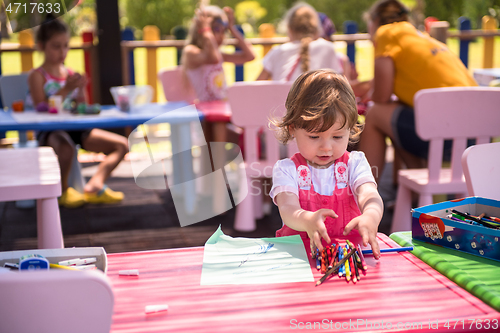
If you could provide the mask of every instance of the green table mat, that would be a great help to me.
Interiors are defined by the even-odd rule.
[[[460,286],[496,310],[500,312],[500,262],[476,256],[412,239],[411,232],[398,232],[390,235],[390,238],[402,246],[413,246],[414,250],[411,253]]]

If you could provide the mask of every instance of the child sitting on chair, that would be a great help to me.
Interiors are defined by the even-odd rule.
[[[90,129],[79,131],[51,131],[38,133],[37,138],[40,146],[51,146],[57,154],[61,171],[62,194],[59,200],[59,204],[68,208],[75,208],[87,203],[117,203],[124,199],[123,193],[113,191],[104,184],[111,172],[119,163],[128,151],[128,141],[125,137],[99,129]],[[71,98],[77,102],[85,102],[86,98],[84,92],[87,81],[86,77],[70,70],[64,64],[69,48],[69,34],[68,27],[61,21],[49,14],[39,28],[36,38],[39,49],[44,53],[44,60],[43,65],[29,73],[28,81],[30,93],[25,104],[35,107],[43,102],[47,103],[50,96],[61,95],[66,105]],[[107,156],[100,164],[97,171],[85,185],[83,194],[68,186],[68,179],[74,155],[76,153],[75,144],[80,144],[84,149],[94,152],[103,152]]]
[[[295,138],[299,151],[292,158],[280,160],[275,165],[273,171],[273,185],[270,194],[279,209],[284,225],[276,234],[277,237],[300,234],[303,239],[310,239],[311,251],[315,246],[322,250],[323,246],[321,239],[329,245],[332,238],[350,234],[361,237],[364,245],[370,244],[376,259],[381,256],[376,238],[377,229],[383,214],[383,204],[369,165],[363,153],[355,151],[348,153],[347,148],[349,141],[356,140],[361,131],[357,123],[358,115],[354,93],[345,77],[330,70],[315,70],[302,73],[294,83],[289,93],[285,104],[287,111],[283,118],[272,122],[278,129],[279,140],[284,144]]]

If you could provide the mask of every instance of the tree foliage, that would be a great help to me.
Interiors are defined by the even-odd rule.
[[[171,30],[174,26],[185,24],[188,25],[189,19],[193,16],[195,6],[197,2],[193,0],[125,0],[125,8],[126,16],[128,19],[128,24],[138,29],[142,29],[146,25],[156,25],[160,30],[161,35],[169,34]]]
[[[141,30],[146,25],[155,25],[159,27],[162,35],[169,34],[173,27],[179,25],[188,25],[198,3],[198,0],[119,0],[124,3],[125,10],[123,15],[127,17],[127,24]],[[418,3],[424,11],[422,15],[418,15],[420,20],[422,16],[433,16],[450,22],[451,27],[456,27],[458,17],[465,16],[471,20],[473,29],[480,28],[481,16],[488,15],[497,15],[500,10],[500,0],[401,0],[412,9],[416,9]],[[311,4],[317,11],[326,13],[336,25],[337,31],[342,32],[342,23],[348,20],[357,22],[360,32],[366,32],[366,26],[362,16],[376,0],[309,0],[304,2]],[[295,4],[297,0],[254,0],[266,11],[266,15],[259,17],[253,16],[247,20],[255,20],[255,22],[241,22],[242,18],[238,17],[238,23],[249,23],[257,27],[263,23],[271,23],[276,24],[281,21],[287,10]],[[212,0],[211,3],[220,7],[229,6],[234,9],[243,0]],[[99,0],[103,1],[117,1],[115,0]]]

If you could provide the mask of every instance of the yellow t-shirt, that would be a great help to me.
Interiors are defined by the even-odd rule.
[[[477,86],[476,82],[458,57],[449,50],[446,45],[418,31],[414,26],[407,22],[398,22],[381,26],[377,29],[374,41],[375,51],[375,58],[388,56],[392,58],[395,68],[394,93],[403,103],[413,106],[413,97],[418,90],[429,88],[460,86]]]

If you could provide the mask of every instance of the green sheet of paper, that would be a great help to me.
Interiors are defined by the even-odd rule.
[[[218,230],[209,238],[205,245],[201,281],[200,285],[247,284],[262,284],[296,282],[313,282],[312,272],[302,240],[299,235],[275,238],[233,238],[224,234],[219,226]]]

